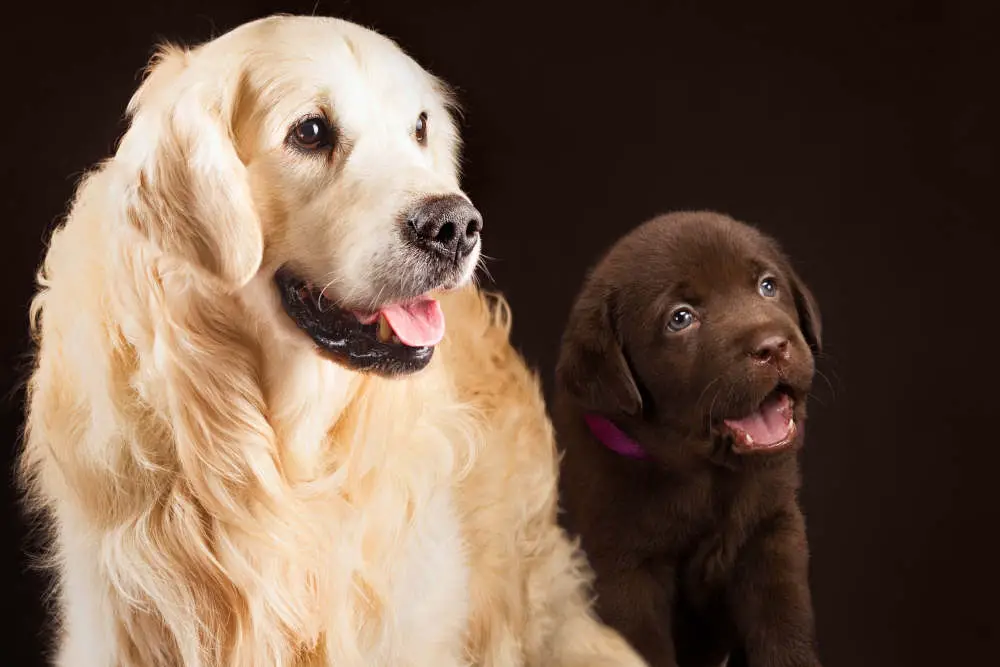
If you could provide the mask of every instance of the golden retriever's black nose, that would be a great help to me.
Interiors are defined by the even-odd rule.
[[[779,335],[769,335],[757,341],[753,348],[751,355],[755,360],[764,363],[775,363],[788,361],[790,357],[789,345],[789,341],[787,337]]]
[[[483,224],[481,214],[467,199],[457,194],[426,198],[420,202],[406,214],[407,227],[413,244],[428,252],[459,261],[469,255],[476,247]]]

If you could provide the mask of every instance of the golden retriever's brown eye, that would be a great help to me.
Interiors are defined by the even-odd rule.
[[[329,124],[324,117],[314,116],[301,120],[294,126],[289,134],[289,139],[296,147],[310,151],[322,150],[332,146],[333,134]]]
[[[676,308],[670,315],[667,325],[668,330],[672,332],[679,332],[688,328],[696,321],[696,317],[693,311],[687,306]]]
[[[418,117],[415,128],[415,137],[418,143],[422,145],[426,145],[428,118],[426,112],[422,112]]]
[[[770,277],[766,277],[760,282],[758,290],[761,295],[768,298],[774,298],[777,294],[777,285],[775,279]]]

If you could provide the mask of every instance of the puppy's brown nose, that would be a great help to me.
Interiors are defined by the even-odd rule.
[[[471,253],[479,239],[482,226],[482,217],[476,208],[464,197],[457,195],[447,195],[424,199],[406,213],[406,221],[411,243],[426,251],[459,262]]]
[[[776,335],[768,335],[756,343],[750,355],[757,361],[763,363],[775,363],[786,361],[790,358],[789,341],[787,337]]]

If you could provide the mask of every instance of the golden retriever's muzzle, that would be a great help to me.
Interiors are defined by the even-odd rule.
[[[335,361],[355,370],[389,376],[408,374],[422,369],[431,361],[434,348],[444,335],[444,318],[439,305],[429,294],[436,290],[456,287],[469,277],[480,240],[483,218],[467,199],[457,194],[425,198],[399,216],[404,251],[373,273],[374,289],[386,299],[363,310],[331,303],[314,284],[285,267],[276,273],[275,282],[285,311],[298,327],[312,339],[319,351]]]
[[[394,335],[386,337],[386,319],[379,315],[370,320],[362,314],[334,306],[328,301],[324,304],[321,295],[313,285],[299,278],[286,267],[277,272],[275,279],[285,311],[301,330],[311,338],[320,352],[332,360],[358,371],[374,373],[385,376],[395,376],[415,372],[425,367],[432,358],[434,347],[430,345],[412,346],[404,344]]]

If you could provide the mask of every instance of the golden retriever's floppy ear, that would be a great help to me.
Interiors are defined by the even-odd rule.
[[[574,306],[562,343],[556,374],[558,383],[586,409],[609,415],[636,415],[641,411],[642,403],[640,392],[626,360],[615,324],[617,316],[614,291],[591,288],[585,292]]]
[[[166,254],[177,256],[219,278],[232,287],[242,286],[256,274],[262,259],[263,247],[262,229],[251,196],[246,168],[236,150],[232,128],[240,95],[241,77],[218,69],[203,72],[189,62],[196,56],[178,47],[166,46],[152,59],[148,75],[128,105],[132,121],[115,159],[124,180],[127,219]]]

